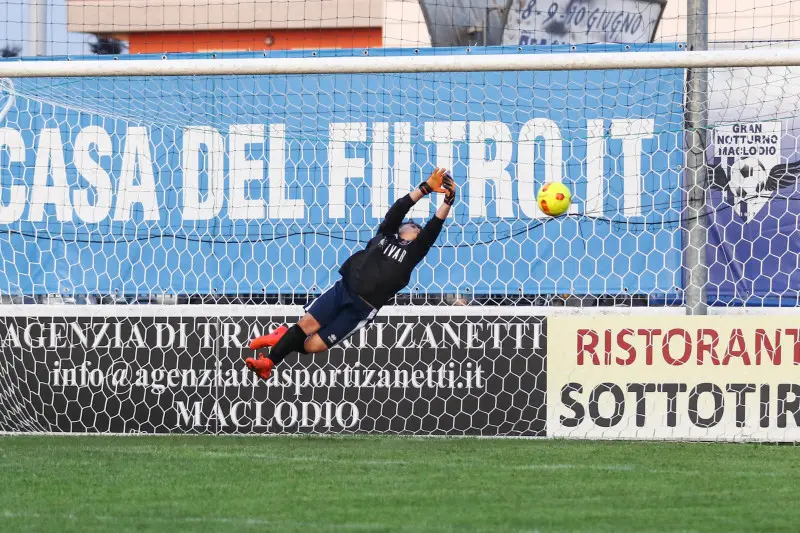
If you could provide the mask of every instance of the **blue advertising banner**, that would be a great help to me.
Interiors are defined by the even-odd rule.
[[[797,139],[800,132],[800,122],[793,120],[730,122],[714,127],[712,145],[709,154],[712,171],[710,198],[709,246],[706,251],[706,259],[710,265],[709,298],[712,302],[737,305],[797,305],[800,294],[800,191],[800,159],[797,154]]]
[[[683,69],[673,70],[347,75],[13,79],[0,82],[0,292],[23,293],[290,293],[317,292],[336,280],[340,263],[367,243],[389,205],[417,185],[436,165],[450,168],[460,188],[455,213],[409,287],[424,292],[613,294],[618,292],[670,294],[680,285],[681,239],[680,235],[683,89]],[[536,192],[545,181],[563,181],[574,190],[575,201],[570,216],[550,220],[537,210]],[[566,53],[571,48],[519,49],[489,48],[486,53]],[[419,221],[431,217],[437,205],[425,199],[410,214]],[[442,54],[440,50],[373,50],[370,54]],[[623,46],[579,46],[576,52],[623,51]],[[677,51],[677,45],[645,45],[636,50]],[[350,55],[353,51],[323,51],[314,55]],[[291,52],[275,56],[308,57],[313,52]],[[450,54],[477,53],[453,49]]]

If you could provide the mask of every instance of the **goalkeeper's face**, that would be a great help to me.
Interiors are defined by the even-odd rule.
[[[420,232],[421,228],[417,224],[413,223],[405,223],[400,227],[399,231],[399,235],[401,239],[407,241],[411,241],[415,240],[418,236]]]

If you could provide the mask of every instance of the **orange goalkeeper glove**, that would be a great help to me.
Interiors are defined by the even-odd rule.
[[[446,191],[443,186],[443,179],[447,172],[446,169],[437,167],[428,178],[427,180],[419,185],[419,188],[426,196],[432,192],[445,193]]]
[[[443,180],[442,187],[445,193],[445,197],[444,201],[447,205],[452,206],[455,200],[456,194],[456,186],[455,182],[449,173],[445,173]]]

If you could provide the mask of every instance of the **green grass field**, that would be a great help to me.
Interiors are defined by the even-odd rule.
[[[606,532],[707,532],[800,531],[800,512],[797,499],[800,470],[800,452],[796,448],[765,445],[592,442],[474,439],[348,438],[107,437],[0,437],[0,532],[207,532],[216,531],[323,532]]]

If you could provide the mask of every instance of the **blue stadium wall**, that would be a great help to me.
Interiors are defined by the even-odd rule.
[[[438,165],[450,167],[461,187],[455,214],[409,287],[431,293],[579,294],[642,294],[670,297],[681,290],[683,241],[681,237],[684,73],[683,69],[627,71],[462,73],[424,74],[16,79],[5,82],[0,107],[8,106],[0,125],[2,150],[0,220],[0,293],[136,293],[229,294],[316,292],[338,278],[337,267],[371,237],[385,209]],[[535,193],[547,179],[561,179],[574,190],[575,200],[570,216],[550,220],[537,211]],[[369,54],[401,55],[626,51],[621,45],[571,47],[410,50],[371,50]],[[412,214],[418,221],[431,217],[436,206],[427,202]],[[630,51],[677,51],[678,45],[646,45]],[[364,54],[349,50],[315,52],[316,56]],[[275,57],[311,57],[311,51],[270,54]],[[218,61],[253,54],[215,55]]]

